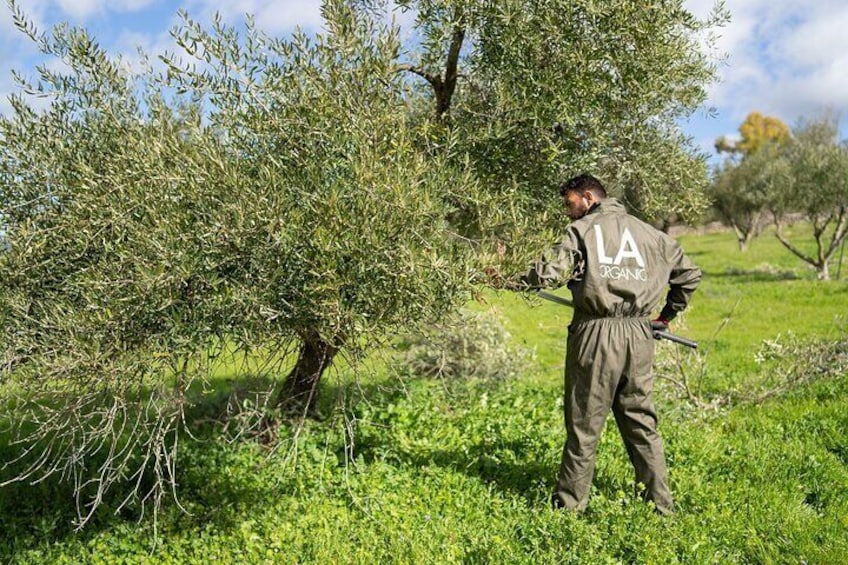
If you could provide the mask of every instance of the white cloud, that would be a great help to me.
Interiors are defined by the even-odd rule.
[[[307,2],[294,0],[279,2],[268,2],[255,13],[257,26],[271,33],[287,31],[296,25],[305,28],[311,28],[315,29],[322,25],[320,4],[316,2]]]
[[[142,59],[139,53],[139,48],[148,58],[148,62],[155,68],[161,68],[161,64],[157,57],[167,51],[172,53],[178,50],[177,45],[167,31],[162,31],[156,35],[125,30],[119,35],[110,49],[110,53],[120,53],[124,61],[132,70],[142,71]]]
[[[320,2],[308,0],[181,0],[177,2],[163,2],[159,0],[18,0],[23,11],[40,31],[49,31],[54,22],[68,20],[71,24],[89,27],[112,55],[122,55],[126,63],[137,69],[140,62],[138,47],[150,56],[150,61],[157,67],[159,63],[156,56],[166,51],[179,51],[168,31],[177,20],[176,13],[180,7],[186,8],[191,16],[205,26],[210,23],[213,15],[217,12],[230,24],[238,24],[247,13],[253,14],[259,28],[271,34],[280,34],[291,31],[296,26],[316,30],[321,26]],[[15,90],[9,71],[13,68],[26,69],[27,76],[34,74],[33,66],[39,59],[35,45],[14,28],[11,12],[4,7],[0,8],[0,114],[8,113],[9,107],[6,97]],[[110,15],[138,13],[142,25],[133,29],[111,27]],[[150,21],[144,11],[157,3],[169,16],[166,20]]]
[[[11,93],[14,89],[14,87],[11,80],[4,77],[0,81],[0,105],[0,115],[10,115],[11,111],[11,105],[8,98]]]
[[[12,14],[4,2],[0,7],[0,62],[0,114],[6,115],[12,110],[7,97],[12,93],[18,91],[17,85],[13,80],[11,70],[20,70],[26,78],[34,75],[31,65],[24,65],[25,60],[38,52],[37,46],[14,27]],[[24,11],[33,23],[37,25],[39,29],[44,29],[41,17],[44,8],[42,0],[33,0],[22,6]]]
[[[715,4],[715,0],[688,0],[686,3],[686,8],[698,18],[703,19],[709,15]]]
[[[78,21],[83,21],[94,15],[108,11],[115,12],[132,12],[140,10],[151,4],[154,0],[54,0],[58,7],[64,14]]]
[[[0,40],[3,40],[10,36],[13,36],[17,31],[14,27],[12,16],[11,12],[7,9],[0,9]]]
[[[91,25],[90,20],[95,16],[105,16],[104,20],[108,22],[109,13],[129,13],[142,10],[158,0],[18,0],[18,5],[26,16],[40,32],[50,32],[53,23],[60,21],[68,21],[73,25]],[[49,69],[57,70],[64,64],[54,59],[45,59],[38,54],[37,46],[14,27],[11,11],[4,4],[0,8],[0,78],[0,114],[8,115],[11,109],[8,98],[11,93],[19,91],[11,76],[11,69],[18,69],[28,79],[36,80],[35,65],[45,61]],[[110,54],[123,53],[130,63],[137,62],[136,45],[149,48],[153,39],[141,34],[134,34],[132,46],[129,38],[116,29],[119,39],[116,44],[105,45]],[[47,102],[40,99],[30,99],[36,107],[43,107]]]
[[[99,12],[103,9],[104,2],[100,0],[58,0],[57,3],[63,13],[77,20],[85,20],[90,16]]]
[[[201,21],[209,21],[217,11],[226,22],[234,23],[246,14],[254,14],[257,27],[269,33],[277,33],[289,31],[298,26],[302,28],[317,29],[321,26],[322,22],[320,10],[321,2],[306,0],[189,0],[185,5],[190,15],[194,18]]]
[[[802,68],[814,68],[828,65],[838,56],[848,51],[848,4],[840,10],[836,10],[811,21],[805,21],[775,46],[783,58],[792,64]]]
[[[848,117],[848,26],[848,2],[844,0],[819,0],[813,3],[803,0],[725,0],[733,19],[726,27],[716,30],[716,53],[727,53],[726,63],[719,68],[720,81],[710,87],[707,106],[716,107],[722,119],[727,120],[724,131],[732,131],[750,111],[757,110],[777,116],[791,124],[800,116],[809,116],[828,107]],[[297,26],[313,31],[321,29],[320,2],[311,0],[17,0],[41,30],[50,30],[44,23],[68,19],[77,24],[110,26],[110,15],[138,13],[140,22],[145,18],[145,10],[155,5],[173,17],[179,6],[185,7],[191,16],[206,26],[218,11],[227,23],[238,24],[246,13],[254,14],[258,28],[272,34],[285,34]],[[110,53],[124,53],[128,59],[134,59],[137,45],[153,56],[175,46],[166,32],[173,22],[160,20],[135,27],[132,32],[111,28],[106,46]],[[35,46],[14,29],[8,8],[0,6],[0,44],[2,64],[0,71],[0,93],[12,90],[8,68],[30,68]],[[714,0],[686,0],[686,7],[701,19],[707,17],[715,4]],[[415,13],[394,12],[395,16],[407,30]],[[8,107],[0,100],[0,112]]]
[[[13,21],[12,13],[8,8],[4,2],[0,6],[0,37],[4,41],[17,41],[21,34],[15,27]],[[44,29],[43,17],[46,7],[46,2],[42,0],[33,0],[30,2],[19,2],[18,4],[26,17],[40,29]]]
[[[720,68],[721,81],[712,87],[707,104],[717,107],[738,123],[751,111],[756,110],[777,116],[791,124],[800,116],[810,116],[826,108],[848,112],[848,61],[848,7],[843,0],[824,0],[814,3],[798,0],[783,0],[779,3],[768,0],[728,0],[726,4],[732,15],[732,21],[719,32],[718,49],[728,54],[727,64]],[[686,6],[701,18],[709,12],[710,0],[689,0]]]

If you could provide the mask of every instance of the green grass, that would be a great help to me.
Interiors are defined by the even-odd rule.
[[[614,425],[607,426],[601,441],[590,507],[581,517],[549,509],[548,502],[564,437],[560,398],[567,308],[502,293],[489,293],[471,309],[497,309],[515,340],[536,351],[536,360],[520,378],[499,382],[396,380],[383,366],[384,355],[360,370],[361,394],[345,372],[326,384],[325,396],[343,391],[364,396],[345,415],[308,423],[297,437],[285,436],[272,452],[251,442],[227,443],[207,429],[202,442],[182,442],[179,496],[188,513],[167,503],[157,521],[158,543],[153,545],[154,521],[134,510],[114,515],[106,507],[85,530],[76,534],[69,525],[75,511],[66,486],[56,482],[0,488],[0,561],[15,563],[535,563],[841,563],[848,552],[848,374],[822,379],[758,405],[742,403],[721,411],[667,410],[660,415],[678,513],[663,520],[633,496],[631,471]],[[707,390],[715,392],[751,381],[761,369],[753,359],[762,341],[790,331],[801,337],[837,337],[848,300],[846,282],[822,282],[768,236],[754,241],[746,256],[739,253],[730,233],[681,237],[684,246],[706,273],[690,310],[672,329],[700,341],[707,358]],[[680,400],[669,396],[660,400],[667,407]]]
[[[752,242],[747,252],[740,253],[729,233],[682,237],[680,242],[704,271],[704,281],[683,321],[685,331],[699,339],[710,356],[711,370],[719,379],[716,386],[727,386],[743,380],[755,369],[754,356],[762,341],[791,332],[800,337],[834,337],[843,331],[848,320],[848,284],[844,280],[818,281],[813,270],[782,247],[769,231]],[[804,226],[793,226],[793,230],[803,235],[806,231]],[[848,277],[848,263],[841,275]]]

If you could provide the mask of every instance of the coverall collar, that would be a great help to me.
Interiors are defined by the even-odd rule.
[[[598,213],[621,212],[626,212],[624,205],[617,199],[613,197],[607,197],[595,204],[590,208],[586,215]]]

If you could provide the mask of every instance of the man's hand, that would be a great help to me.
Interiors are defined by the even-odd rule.
[[[519,280],[510,279],[503,276],[498,269],[492,266],[488,266],[483,269],[483,272],[487,278],[486,283],[494,289],[514,291],[523,291],[530,290],[527,284]]]
[[[505,281],[499,270],[492,266],[486,266],[483,270],[487,280],[486,281],[488,285],[496,289],[503,288]]]
[[[653,332],[667,332],[669,328],[669,321],[662,317],[658,317],[657,319],[651,321],[651,327]],[[655,336],[656,339],[659,339],[659,337]]]

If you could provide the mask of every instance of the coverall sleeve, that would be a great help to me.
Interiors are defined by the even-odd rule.
[[[556,288],[565,284],[572,278],[575,268],[579,266],[581,255],[577,238],[572,230],[567,230],[560,241],[548,250],[530,266],[529,270],[521,277],[520,281],[523,286],[535,289],[550,287]]]
[[[686,256],[678,243],[669,237],[667,243],[668,260],[671,266],[671,271],[669,277],[669,284],[670,288],[667,294],[665,305],[660,314],[663,319],[670,321],[686,308],[695,290],[701,281],[702,271]]]

